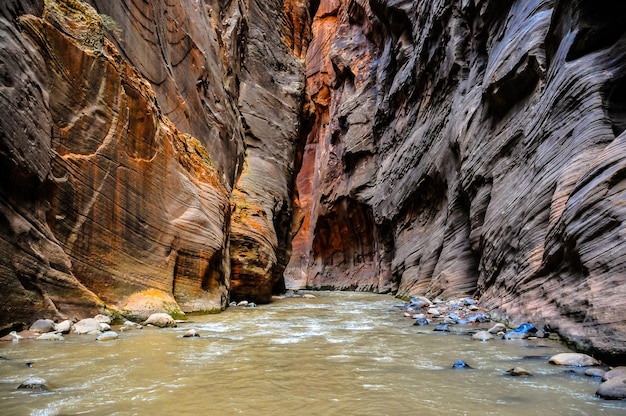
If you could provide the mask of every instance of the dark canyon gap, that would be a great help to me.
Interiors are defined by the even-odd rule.
[[[626,28],[621,21],[626,9],[621,1],[498,0],[416,1],[349,0],[113,1],[6,1],[0,5],[0,327],[5,330],[40,317],[77,317],[107,308],[133,318],[162,310],[175,313],[220,311],[230,299],[266,302],[285,287],[348,289],[448,297],[477,294],[496,315],[517,323],[525,319],[558,332],[577,346],[610,358],[626,355],[626,204],[626,148]]]

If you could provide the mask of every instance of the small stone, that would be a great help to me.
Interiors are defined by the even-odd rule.
[[[561,353],[553,356],[549,359],[549,363],[557,365],[570,366],[593,366],[601,364],[592,357],[588,355],[580,353]]]
[[[525,369],[521,367],[515,367],[505,372],[512,376],[532,376],[532,374],[528,371]]]
[[[620,377],[615,377],[601,384],[597,390],[596,395],[602,398],[606,399],[617,400],[621,400],[626,399],[626,376],[622,376]]]
[[[111,330],[104,332],[98,336],[96,340],[99,341],[107,341],[114,340],[119,338],[119,335],[114,331],[109,331]]]
[[[196,329],[190,329],[182,336],[186,338],[190,337],[192,338],[197,337],[201,337]]]
[[[102,314],[98,314],[93,318],[97,321],[101,323],[109,324],[112,322],[111,317]]]
[[[494,338],[492,334],[487,331],[480,331],[475,334],[471,337],[475,340],[486,341],[490,340]]]
[[[55,331],[61,333],[66,334],[70,332],[72,326],[72,322],[69,320],[65,320],[57,324],[55,324]]]
[[[176,327],[177,325],[175,321],[169,314],[165,313],[155,313],[150,315],[148,319],[142,325],[151,325],[156,326],[161,328],[170,327]]]
[[[457,369],[470,369],[474,368],[472,367],[464,361],[462,360],[459,360],[455,361],[452,367],[452,368]]]
[[[429,325],[429,320],[422,316],[417,318],[413,325],[420,326],[425,326]]]
[[[309,293],[302,295],[302,298],[309,299],[316,299],[316,296],[312,294],[307,294]]]
[[[619,366],[613,368],[608,371],[605,372],[602,378],[603,381],[606,381],[616,377],[626,377],[626,366]]]
[[[434,331],[443,332],[449,332],[449,326],[446,324],[438,324],[434,329]]]
[[[246,300],[243,300],[239,302],[235,305],[239,307],[244,307],[248,305],[250,303]]]
[[[230,302],[228,306],[231,307],[236,307],[237,305],[237,303],[233,301],[234,302]]]
[[[599,378],[603,378],[606,372],[606,371],[600,368],[593,368],[593,367],[585,370],[584,375],[590,377]]]
[[[496,334],[503,331],[506,331],[506,327],[505,325],[501,323],[497,323],[488,330],[489,333]]]
[[[29,330],[33,332],[44,333],[46,333],[51,332],[55,330],[55,324],[52,320],[46,319],[38,319],[30,326]]]
[[[53,333],[49,332],[50,333],[44,333],[37,337],[35,338],[38,340],[47,340],[58,341],[62,341],[65,339],[64,338],[61,334],[57,333]]]
[[[30,377],[20,384],[17,389],[25,389],[37,391],[49,391],[48,383],[45,379],[37,377]]]

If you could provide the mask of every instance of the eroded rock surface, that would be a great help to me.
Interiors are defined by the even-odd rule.
[[[505,319],[547,325],[581,349],[592,347],[606,357],[626,354],[625,288],[623,284],[625,211],[620,200],[624,198],[624,81],[626,73],[626,38],[618,17],[625,12],[623,3],[609,0],[600,7],[592,1],[504,0],[405,2],[379,0],[321,0],[317,6],[307,58],[306,121],[311,125],[297,182],[299,219],[295,224],[294,254],[286,272],[287,284],[294,287],[358,288],[379,291],[398,290],[399,295],[425,294],[429,296],[480,295],[484,304]]]

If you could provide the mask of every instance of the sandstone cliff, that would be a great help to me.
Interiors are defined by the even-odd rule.
[[[305,210],[294,241],[294,255],[286,272],[288,284],[312,287],[365,288],[381,291],[397,290],[400,295],[425,294],[431,296],[480,295],[485,303],[504,318],[547,324],[583,349],[591,346],[604,355],[626,354],[626,282],[624,278],[626,212],[623,208],[624,188],[624,81],[626,73],[626,35],[619,16],[624,16],[625,6],[619,1],[479,0],[415,2],[405,1],[321,0],[313,21],[313,36],[307,55],[307,98],[310,129],[297,182],[300,206]]]
[[[291,190],[304,76],[300,56],[306,46],[308,11],[298,3],[266,2],[127,2],[93,1],[91,6],[78,0],[12,1],[0,5],[2,85],[0,91],[1,224],[0,329],[26,323],[42,316],[54,318],[87,316],[105,308],[137,319],[157,310],[175,314],[223,310],[231,296],[268,302],[273,290],[282,290],[282,270],[288,261]]]

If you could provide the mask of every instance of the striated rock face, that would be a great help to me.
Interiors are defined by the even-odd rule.
[[[626,337],[623,233],[625,228],[623,164],[626,35],[618,17],[626,10],[621,2],[533,0],[433,2],[337,0],[321,0],[314,14],[312,40],[307,53],[306,121],[310,126],[297,183],[299,213],[295,225],[294,253],[285,275],[289,286],[371,289],[377,291],[397,290],[400,295],[450,296],[479,293],[485,303],[504,318],[548,325],[583,349],[592,347],[609,358],[626,354]]]
[[[150,314],[219,311],[227,305],[231,292],[231,252],[233,295],[268,301],[273,289],[283,289],[281,272],[288,260],[292,181],[303,85],[302,51],[306,49],[308,9],[297,2],[161,2],[92,1],[92,7],[78,0],[10,1],[0,4],[0,83],[0,168],[0,284],[3,294],[0,304],[0,330],[44,316],[54,318],[92,316],[105,307],[132,318],[146,319]]]

